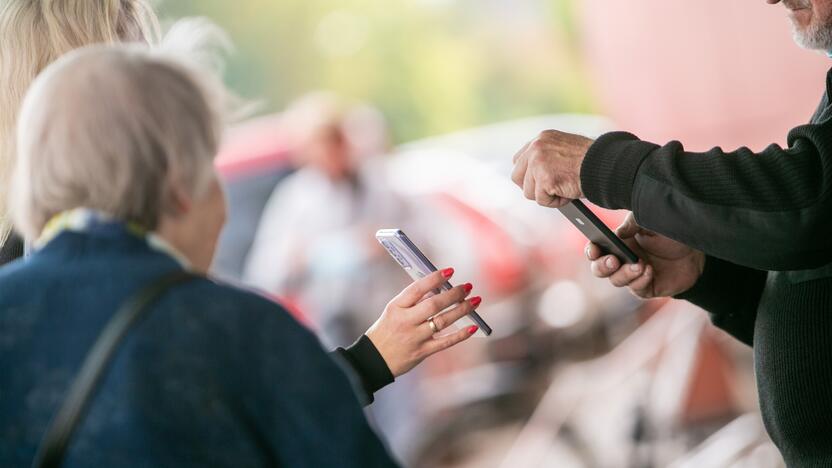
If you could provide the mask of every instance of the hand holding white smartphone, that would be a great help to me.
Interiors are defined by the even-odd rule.
[[[408,237],[404,232],[398,229],[383,229],[376,232],[376,238],[387,251],[414,281],[424,277],[438,270]],[[486,336],[492,334],[492,329],[480,316],[475,310],[455,323],[456,328],[474,325],[480,327],[475,335]],[[442,285],[441,290],[448,290],[452,288],[451,283],[447,282]]]

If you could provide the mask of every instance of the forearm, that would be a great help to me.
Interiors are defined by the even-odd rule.
[[[338,348],[330,354],[338,361],[342,362],[357,379],[360,386],[359,393],[360,400],[365,407],[374,401],[374,393],[394,381],[394,377],[383,358],[371,341],[366,335],[362,335],[354,344],[347,348]]]
[[[749,346],[753,345],[754,328],[758,306],[767,276],[766,272],[739,266],[714,257],[706,257],[704,272],[692,289],[674,297],[693,303],[709,313],[714,324]]]
[[[832,208],[832,160],[828,161],[822,155],[832,155],[832,149],[822,137],[827,130],[822,124],[793,131],[790,137],[791,148],[785,149],[772,145],[759,154],[744,148],[728,153],[717,148],[704,153],[687,153],[679,142],[673,142],[663,147],[639,140],[635,136],[624,133],[613,133],[602,136],[587,152],[581,172],[582,189],[589,200],[608,208],[633,210],[639,225],[710,254],[743,265],[764,270],[810,269],[832,262],[832,224],[827,221]]]

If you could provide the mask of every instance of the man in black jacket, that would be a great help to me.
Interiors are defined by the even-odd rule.
[[[596,140],[550,130],[542,133],[515,156],[514,182],[523,188],[525,196],[544,206],[557,207],[582,196],[603,207],[633,211],[618,232],[643,260],[638,264],[622,266],[616,257],[602,256],[597,246],[587,246],[593,273],[642,297],[675,296],[701,306],[710,313],[715,324],[754,348],[760,403],[766,427],[789,466],[832,466],[832,104],[832,71],[827,76],[827,90],[810,124],[795,127],[788,135],[788,149],[773,144],[758,154],[744,147],[730,153],[717,148],[704,153],[687,152],[679,141],[660,146],[622,132],[607,133]],[[832,51],[832,0],[784,0],[794,27],[795,40],[805,48]],[[766,0],[771,5],[781,0]]]

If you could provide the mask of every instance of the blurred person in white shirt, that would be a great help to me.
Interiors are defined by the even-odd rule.
[[[386,122],[379,112],[367,106],[352,105],[333,94],[320,92],[301,97],[291,105],[283,117],[293,143],[298,170],[277,187],[266,205],[245,267],[244,278],[246,282],[272,294],[294,301],[305,314],[328,346],[345,346],[355,335],[352,330],[366,328],[365,324],[372,323],[374,304],[383,305],[390,299],[383,295],[386,285],[402,283],[406,278],[393,261],[389,259],[374,238],[375,230],[387,227],[401,227],[406,218],[406,205],[386,185],[379,158],[389,150]]]
[[[245,267],[244,282],[295,303],[327,346],[345,346],[370,325],[389,299],[384,293],[405,284],[407,277],[375,240],[375,232],[382,228],[402,228],[407,232],[413,230],[406,203],[392,191],[386,182],[381,159],[390,149],[387,124],[380,112],[366,105],[353,105],[333,94],[320,92],[301,97],[290,106],[284,115],[284,122],[294,143],[294,152],[299,169],[276,188],[265,208]],[[419,404],[418,385],[420,370],[397,380],[410,380],[409,384],[400,384],[377,393],[371,414],[395,453],[407,460],[408,447],[420,425],[417,408]]]

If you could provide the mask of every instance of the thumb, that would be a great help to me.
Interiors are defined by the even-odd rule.
[[[622,223],[616,230],[616,234],[623,239],[631,238],[641,231],[641,229],[636,222],[633,214],[631,211]]]

